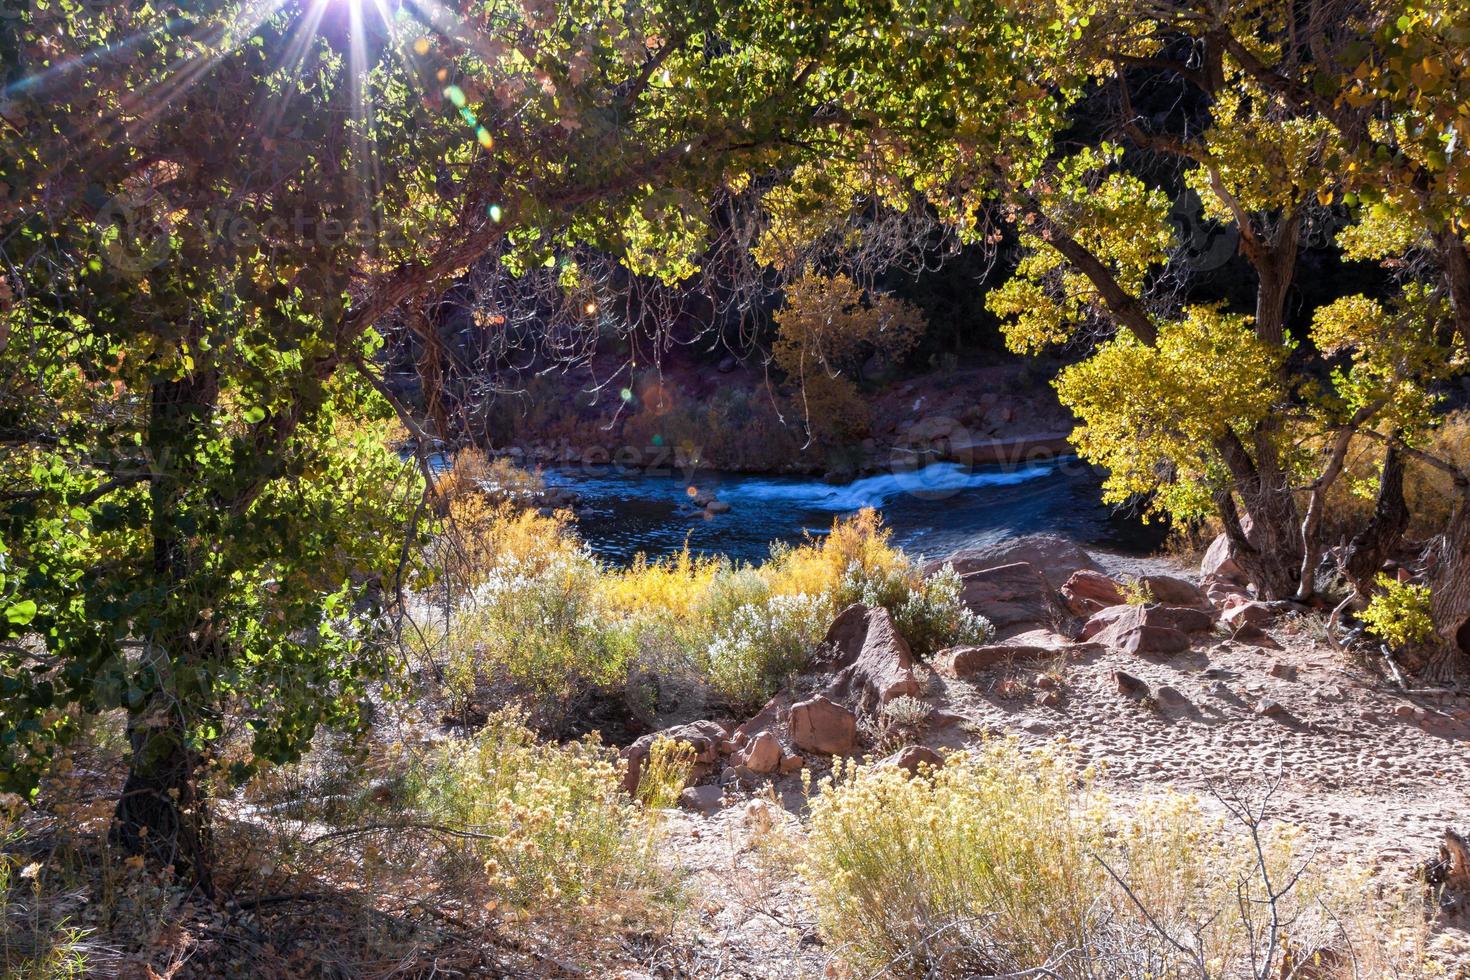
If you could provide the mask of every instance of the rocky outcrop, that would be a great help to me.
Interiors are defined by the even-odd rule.
[[[829,755],[849,755],[857,750],[857,719],[853,712],[823,696],[794,704],[789,712],[789,728],[793,742],[800,750]]]
[[[858,714],[873,713],[896,697],[917,695],[921,689],[914,672],[914,659],[907,643],[898,632],[888,611],[882,607],[872,608],[854,604],[844,610],[834,621],[826,637],[827,655],[817,660],[821,669],[835,671],[835,675],[823,694]]]
[[[1076,616],[1087,617],[1103,609],[1124,604],[1127,600],[1118,582],[1103,573],[1089,569],[1080,569],[1072,574],[1060,590],[1063,602],[1069,612]]]
[[[1000,631],[1018,627],[1048,624],[1062,616],[1061,609],[1048,582],[1035,567],[1025,561],[1012,564],[967,572],[962,575],[962,598],[968,607],[986,618]]]

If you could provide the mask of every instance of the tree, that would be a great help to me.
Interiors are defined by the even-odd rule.
[[[1455,469],[1418,448],[1438,420],[1435,391],[1464,366],[1467,346],[1461,278],[1467,198],[1465,155],[1454,151],[1470,108],[1464,41],[1470,20],[1454,6],[1320,1],[1301,8],[1271,4],[1099,5],[1076,52],[1095,67],[1090,118],[1108,118],[1105,139],[1076,151],[1059,152],[1036,174],[995,168],[997,193],[1020,230],[1024,255],[1015,279],[989,298],[1014,348],[1025,351],[1084,339],[1094,352],[1058,380],[1063,400],[1082,416],[1079,446],[1109,470],[1107,493],[1114,500],[1144,493],[1172,517],[1215,513],[1263,597],[1310,599],[1323,550],[1322,511],[1353,439],[1378,438],[1385,448],[1378,508],[1342,553],[1344,569],[1363,593],[1403,531],[1402,478],[1405,459]],[[1177,178],[1202,204],[1203,218],[1233,232],[1255,296],[1249,309],[1189,301],[1190,263],[1170,233],[1170,200],[1157,182],[1161,172]],[[1295,318],[1290,307],[1302,254],[1331,235],[1348,261],[1384,260],[1391,273],[1375,295],[1343,295]],[[1469,617],[1464,537],[1470,522],[1457,514],[1438,545],[1433,570],[1437,630],[1450,651]],[[1148,114],[1134,105],[1141,90],[1166,108]]]
[[[232,775],[299,756],[320,724],[356,725],[367,686],[384,668],[371,649],[375,607],[394,595],[421,489],[381,447],[385,386],[373,371],[376,323],[412,316],[491,251],[512,276],[558,266],[567,300],[595,315],[573,261],[580,248],[622,257],[636,274],[677,279],[692,267],[708,217],[689,204],[826,159],[897,159],[903,190],[965,179],[958,172],[909,170],[903,160],[941,160],[956,142],[1023,160],[1058,117],[1018,117],[1010,100],[1018,80],[1042,76],[1076,26],[1043,10],[954,4],[893,15],[846,3],[487,0],[454,10],[431,3],[400,8],[352,1],[159,5],[58,0],[6,19],[0,40],[7,72],[0,154],[1,341],[6,380],[0,396],[0,521],[4,530],[6,641],[0,649],[0,781],[27,792],[75,715],[124,709],[132,753],[113,833],[118,844],[209,883],[208,810],[199,775],[218,764],[226,719],[243,715],[252,737]]]

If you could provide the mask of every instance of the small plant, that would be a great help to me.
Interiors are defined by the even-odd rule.
[[[1125,602],[1130,605],[1151,605],[1156,601],[1151,589],[1146,581],[1140,578],[1133,578],[1123,583],[1122,586]]]
[[[687,783],[694,766],[696,753],[694,747],[687,742],[660,736],[653,743],[640,775],[637,796],[644,807],[653,810],[666,809],[674,806]]]
[[[1430,589],[1426,586],[1400,582],[1386,575],[1379,575],[1377,582],[1382,591],[1375,594],[1360,616],[1371,632],[1396,649],[1426,642],[1433,636],[1434,632],[1430,609]]]
[[[904,728],[911,729],[921,729],[927,723],[933,712],[932,706],[917,698],[905,695],[895,698],[883,707],[883,714],[891,724]]]

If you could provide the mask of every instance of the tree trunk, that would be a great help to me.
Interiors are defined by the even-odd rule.
[[[1462,498],[1445,533],[1432,545],[1431,554],[1433,563],[1429,576],[1431,595],[1431,614],[1434,626],[1436,651],[1425,671],[1429,679],[1447,682],[1456,679],[1464,670],[1470,650],[1470,498]]]
[[[134,855],[142,856],[153,868],[172,869],[176,875],[194,880],[207,894],[212,893],[209,832],[206,805],[195,778],[201,761],[187,746],[184,720],[161,698],[153,698],[147,710],[129,716],[128,735],[131,752],[130,769],[116,808],[110,835],[111,843]]]
[[[1410,515],[1404,495],[1404,462],[1402,454],[1396,444],[1390,443],[1385,456],[1375,508],[1369,520],[1348,545],[1342,564],[1343,572],[1360,598],[1370,595],[1376,577],[1391,552],[1398,544],[1408,526]]]
[[[149,485],[152,585],[170,598],[155,613],[162,620],[146,638],[143,656],[134,667],[134,681],[146,694],[142,707],[132,710],[127,723],[130,748],[129,774],[116,807],[110,841],[159,868],[170,868],[211,891],[207,810],[197,780],[201,759],[189,742],[191,723],[213,709],[193,683],[183,692],[178,680],[183,672],[196,677],[203,660],[201,610],[213,606],[212,598],[193,587],[187,502],[199,479],[199,466],[188,451],[201,427],[209,425],[212,406],[218,394],[217,379],[211,371],[158,383],[152,386],[147,442],[156,471]]]
[[[1276,479],[1265,480],[1239,438],[1228,432],[1215,443],[1233,477],[1233,487],[1216,494],[1215,499],[1225,530],[1239,563],[1263,600],[1290,599],[1297,592],[1302,562],[1301,526],[1297,506],[1289,488]],[[1239,514],[1242,507],[1251,520],[1251,529],[1248,537]]]

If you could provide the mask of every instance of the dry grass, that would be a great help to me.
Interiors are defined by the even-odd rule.
[[[1318,864],[1290,828],[1272,828],[1264,811],[1270,797],[1231,792],[1219,798],[1230,820],[1208,820],[1195,800],[1174,795],[1123,813],[1057,750],[1027,752],[1009,740],[953,756],[933,777],[912,779],[891,767],[847,767],[812,800],[803,874],[814,898],[822,927],[843,960],[865,975],[939,976],[1008,974],[1080,978],[1308,976],[1282,964],[1316,958],[1323,970],[1313,978],[1436,976],[1426,954],[1428,930],[1421,905],[1409,897],[1381,897],[1359,872]]]

